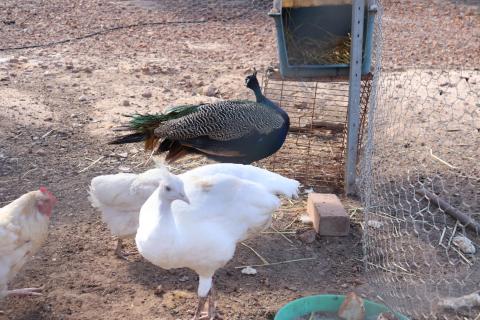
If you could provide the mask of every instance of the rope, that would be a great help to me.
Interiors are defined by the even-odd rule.
[[[140,27],[167,25],[195,24],[201,24],[214,21],[218,21],[221,19],[200,19],[202,20],[180,21],[174,21],[152,22],[143,22],[127,25],[116,26],[102,30],[97,31],[80,36],[41,44],[24,45],[16,47],[0,48],[0,52],[6,51],[21,50],[27,49],[48,47],[72,42],[81,40],[93,37],[99,35],[103,35],[115,31]],[[244,16],[246,12],[239,13],[240,14],[227,18],[222,21],[230,21]]]

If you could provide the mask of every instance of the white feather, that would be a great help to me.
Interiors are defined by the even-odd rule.
[[[130,173],[121,173],[110,175],[104,175],[93,178],[91,182],[89,193],[89,199],[92,205],[100,210],[102,214],[102,219],[108,226],[112,234],[120,238],[124,238],[134,236],[138,227],[138,215],[141,207],[148,198],[158,186],[166,170],[161,168],[155,168],[138,175]]]
[[[138,227],[138,215],[141,207],[147,199],[153,192],[168,171],[162,164],[157,163],[158,168],[149,170],[141,174],[123,173],[99,176],[92,179],[89,198],[93,206],[99,209],[102,213],[102,219],[108,226],[112,234],[120,238],[133,237]],[[249,165],[218,163],[195,168],[178,176],[188,185],[190,181],[195,181],[199,178],[220,174],[225,174],[260,184],[268,191],[273,194],[280,194],[292,198],[297,197],[299,185],[298,181],[286,178],[270,171]]]
[[[225,174],[215,174],[207,176],[174,177],[180,181],[184,180],[184,188],[191,205],[176,200],[171,204],[165,199],[162,185],[151,195],[142,207],[140,213],[140,223],[136,238],[137,247],[142,256],[154,264],[167,269],[185,267],[191,268],[200,275],[199,296],[205,296],[210,289],[212,276],[217,269],[224,266],[233,256],[237,242],[244,239],[268,226],[271,220],[271,215],[280,205],[280,200],[270,191],[260,184],[233,176]]]

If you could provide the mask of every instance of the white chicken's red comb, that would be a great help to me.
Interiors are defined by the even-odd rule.
[[[46,188],[48,187],[43,186],[39,188],[39,191],[46,195],[52,200],[56,202],[57,200],[57,198]]]

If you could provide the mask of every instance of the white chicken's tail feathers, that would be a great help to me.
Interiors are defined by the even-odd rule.
[[[92,207],[99,208],[101,207],[101,203],[97,197],[95,195],[95,190],[93,186],[90,186],[90,188],[88,191],[88,199],[90,202],[92,206]]]
[[[105,175],[94,177],[91,182],[89,192],[89,199],[92,205],[97,208],[100,208],[104,206],[118,205],[122,198],[128,197],[130,191],[130,187],[136,176],[135,174],[125,173],[121,173],[113,175]]]

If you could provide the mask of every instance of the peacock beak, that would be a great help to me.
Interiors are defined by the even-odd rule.
[[[190,202],[187,196],[183,193],[181,195],[180,193],[180,198],[179,200],[186,202],[188,204],[190,204]]]

